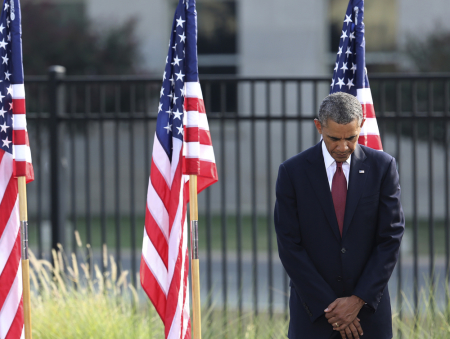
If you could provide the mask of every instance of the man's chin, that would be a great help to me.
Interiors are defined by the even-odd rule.
[[[350,154],[345,154],[347,155],[340,155],[342,156],[336,155],[335,154],[333,158],[336,160],[334,161],[341,162],[345,162],[350,156]]]

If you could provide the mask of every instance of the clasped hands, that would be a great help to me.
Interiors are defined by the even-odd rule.
[[[343,339],[359,339],[363,332],[359,319],[357,316],[360,310],[364,306],[364,301],[358,297],[354,295],[350,297],[338,298],[325,309],[325,316],[333,327],[334,330],[339,331]]]

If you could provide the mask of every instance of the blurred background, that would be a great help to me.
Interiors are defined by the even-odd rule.
[[[280,0],[275,3],[252,0],[199,0],[197,4],[198,18],[198,47],[200,74],[230,74],[244,76],[330,76],[341,33],[343,17],[348,4],[347,0]],[[48,66],[56,64],[64,65],[69,75],[139,74],[158,75],[162,72],[167,52],[168,30],[171,24],[177,1],[173,0],[130,1],[126,2],[111,0],[23,0],[22,4],[24,44],[24,67],[27,75],[45,74]],[[370,74],[377,72],[431,72],[448,71],[450,66],[447,61],[449,54],[450,24],[446,18],[450,4],[445,0],[431,0],[425,3],[417,0],[380,0],[366,2],[366,62]]]
[[[48,258],[58,242],[63,244],[67,252],[82,252],[75,240],[74,231],[78,231],[84,246],[90,244],[89,260],[107,271],[105,245],[122,270],[130,270],[133,285],[137,285],[148,179],[160,88],[176,0],[56,0],[52,1],[22,0],[23,50],[29,133],[36,180],[29,185],[30,246],[39,257]],[[321,101],[328,93],[348,0],[197,0],[199,71],[219,173],[219,182],[199,195],[202,299],[207,306],[227,312],[246,312],[285,315],[288,308],[288,280],[278,258],[272,215],[275,200],[274,187],[280,162],[319,142],[312,122]],[[449,176],[448,142],[450,66],[450,2],[446,0],[378,0],[365,3],[366,45],[366,62],[384,150],[396,157],[400,172],[407,229],[402,246],[402,255],[390,283],[394,311],[399,314],[423,307],[419,299],[420,288],[431,286],[442,308],[446,301],[446,278],[450,265]],[[48,71],[51,65],[65,66]],[[407,310],[406,301],[414,306]]]

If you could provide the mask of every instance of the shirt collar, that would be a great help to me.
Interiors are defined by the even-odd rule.
[[[329,153],[323,140],[322,141],[322,151],[324,159],[324,161],[326,169],[327,169],[332,165],[336,162],[335,161]],[[349,166],[351,162],[351,154],[350,157],[346,160],[346,164],[347,162]]]

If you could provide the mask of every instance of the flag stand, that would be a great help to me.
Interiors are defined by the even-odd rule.
[[[24,317],[25,339],[32,339],[31,326],[31,313],[30,290],[29,262],[28,255],[28,224],[27,207],[26,184],[26,177],[18,177],[19,201],[19,208],[21,229],[22,251],[22,269],[23,291],[23,303]]]
[[[191,265],[192,292],[193,314],[193,327],[194,339],[201,339],[201,314],[200,291],[199,266],[198,251],[198,211],[197,188],[197,175],[190,175],[189,181],[190,207],[191,244]]]

